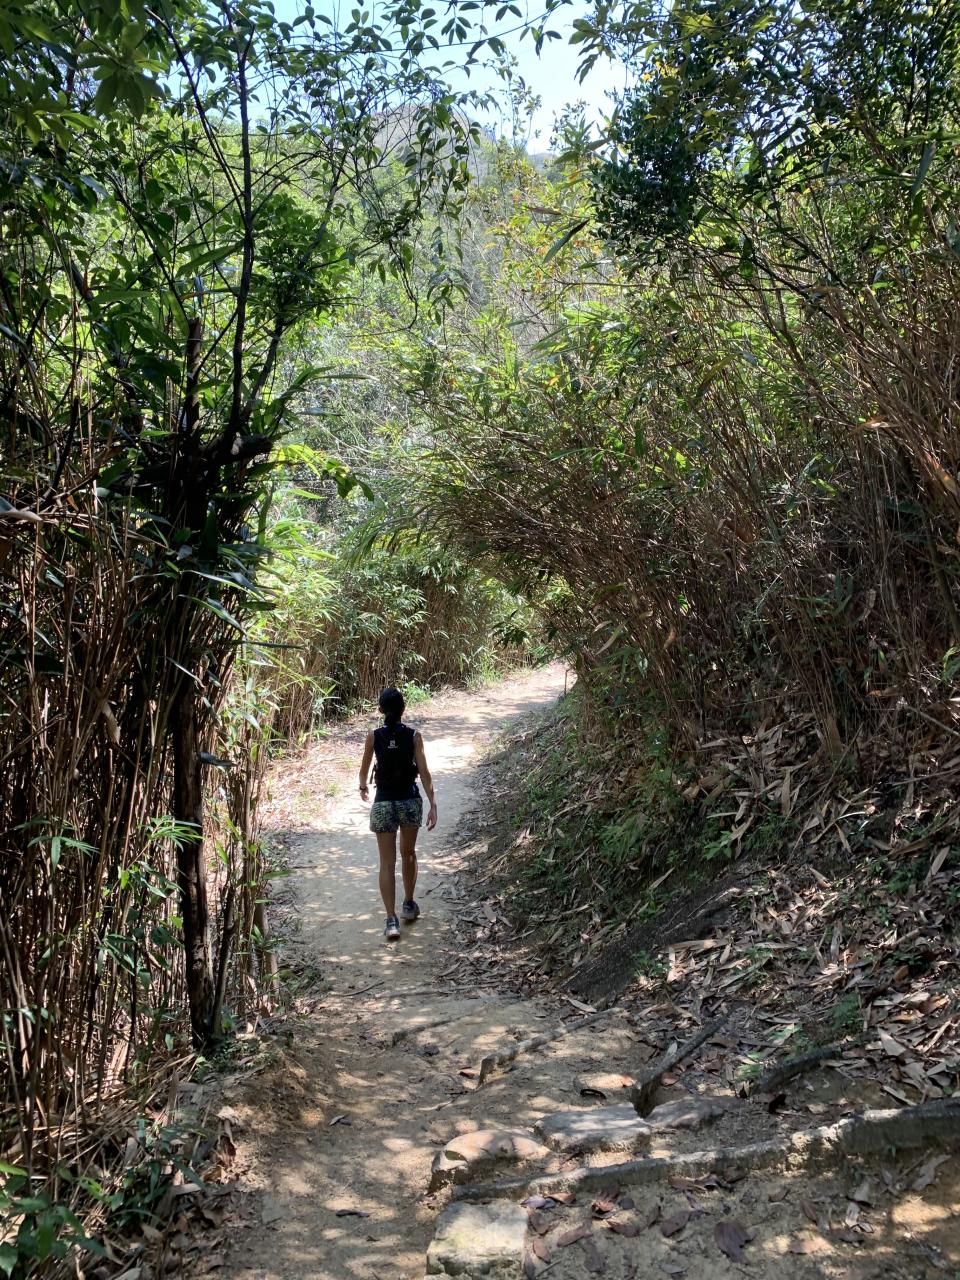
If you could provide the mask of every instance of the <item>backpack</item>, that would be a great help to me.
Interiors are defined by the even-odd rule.
[[[374,777],[377,788],[386,791],[404,792],[410,789],[418,776],[418,768],[415,757],[415,731],[408,726],[400,723],[395,725],[384,725],[374,731],[374,748],[376,760]]]

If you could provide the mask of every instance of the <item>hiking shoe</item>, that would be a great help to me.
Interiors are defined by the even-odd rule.
[[[399,919],[395,914],[387,917],[384,933],[385,938],[389,941],[395,941],[400,939],[400,932]]]
[[[416,901],[411,899],[411,900],[403,902],[401,910],[402,919],[406,922],[411,923],[415,921],[420,915],[420,909]]]

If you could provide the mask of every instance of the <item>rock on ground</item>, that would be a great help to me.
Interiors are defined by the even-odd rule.
[[[619,1073],[598,1071],[585,1073],[575,1078],[574,1085],[581,1094],[607,1096],[620,1094],[632,1088],[637,1082],[633,1076]]]
[[[474,1277],[501,1277],[505,1280],[515,1280],[520,1275],[528,1220],[526,1212],[520,1205],[502,1201],[489,1204],[474,1205],[458,1203],[449,1205],[439,1217],[436,1232],[427,1254],[427,1274],[457,1276],[470,1280]]]
[[[719,1117],[729,1108],[729,1102],[715,1098],[705,1097],[701,1098],[681,1098],[657,1106],[646,1116],[646,1122],[653,1130],[660,1131],[680,1129],[697,1129],[704,1123]]]
[[[621,1105],[564,1111],[543,1117],[536,1125],[536,1131],[550,1147],[563,1151],[631,1151],[650,1134],[651,1128],[647,1121],[640,1117],[630,1103]]]
[[[462,1183],[472,1178],[490,1173],[501,1163],[542,1159],[549,1154],[549,1149],[536,1141],[531,1133],[521,1130],[478,1130],[451,1138],[433,1159],[431,1174],[430,1190],[435,1191],[446,1185]]]

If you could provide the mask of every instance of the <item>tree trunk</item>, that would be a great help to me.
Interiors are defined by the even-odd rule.
[[[254,923],[260,933],[263,943],[258,949],[261,982],[270,982],[275,988],[279,978],[279,959],[276,951],[270,944],[271,938],[266,904],[262,898],[258,898],[254,910]],[[266,891],[261,889],[261,893]]]
[[[198,1049],[204,1048],[217,1030],[211,1024],[214,1002],[203,824],[202,763],[200,759],[199,720],[195,695],[188,686],[181,689],[172,719],[173,789],[173,816],[178,826],[177,865],[184,936],[186,980],[193,1042]]]

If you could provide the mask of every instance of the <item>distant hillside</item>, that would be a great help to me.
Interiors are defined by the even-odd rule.
[[[399,160],[410,145],[423,109],[421,104],[407,103],[379,116],[379,126],[376,136],[376,144],[386,155]],[[472,126],[480,132],[481,140],[471,144],[468,166],[473,177],[482,179],[489,171],[489,163],[486,152],[488,146],[495,145],[497,140],[493,130],[471,119],[466,113],[457,112],[458,123],[465,131]]]

